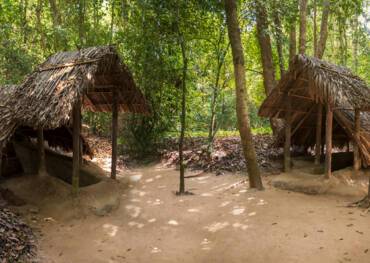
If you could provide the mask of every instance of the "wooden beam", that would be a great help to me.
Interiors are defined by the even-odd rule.
[[[355,111],[354,128],[354,135],[357,140],[353,140],[353,148],[354,152],[353,157],[354,155],[353,166],[354,170],[356,171],[360,170],[361,166],[361,160],[359,147],[357,141],[360,141],[360,110],[356,109]]]
[[[112,179],[116,179],[116,175],[117,155],[117,145],[118,125],[118,106],[117,93],[117,89],[114,89],[113,99],[112,108],[112,152],[111,171],[111,177]]]
[[[291,121],[292,117],[291,104],[291,98],[289,97],[287,97],[287,102],[286,100],[287,106],[287,108],[285,116],[285,134],[284,153],[284,171],[286,172],[290,172],[291,168],[291,155],[290,151],[291,143]]]
[[[80,141],[81,113],[81,102],[79,97],[76,103],[73,108],[73,160],[72,181],[72,188],[74,194],[77,195],[79,190],[80,165],[80,145],[81,139]]]
[[[321,146],[322,128],[322,106],[323,105],[319,104],[317,106],[318,111],[317,114],[316,133],[315,153],[315,165],[319,165],[320,164],[321,152]]]
[[[328,102],[326,113],[326,149],[325,168],[325,177],[329,179],[331,176],[332,153],[332,135],[333,117],[333,113],[331,105]]]
[[[46,173],[46,163],[45,152],[44,139],[44,135],[42,127],[41,129],[40,127],[37,131],[38,153],[39,159],[38,175],[45,175]]]
[[[293,136],[302,125],[304,122],[310,115],[314,110],[316,108],[312,107],[305,115],[299,122],[295,127],[292,132],[291,136]]]

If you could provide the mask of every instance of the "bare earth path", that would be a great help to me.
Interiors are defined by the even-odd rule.
[[[246,191],[246,184],[239,184],[235,187],[231,187],[245,178],[233,175],[217,176],[209,174],[199,177],[187,179],[187,188],[196,195],[177,197],[172,192],[177,190],[178,172],[172,169],[164,169],[157,166],[149,166],[125,174],[136,180],[122,196],[121,205],[118,210],[105,217],[90,216],[83,219],[68,221],[52,221],[44,222],[40,225],[42,236],[40,240],[42,262],[72,263],[87,262],[91,263],[116,262],[273,262],[365,262],[370,262],[370,214],[364,215],[360,209],[342,207],[349,202],[349,198],[334,196],[311,196],[274,189],[268,185],[264,192]]]

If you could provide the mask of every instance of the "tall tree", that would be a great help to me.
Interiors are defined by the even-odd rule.
[[[234,67],[234,72],[236,91],[236,111],[240,136],[244,154],[247,163],[247,167],[249,178],[249,183],[251,188],[256,188],[262,191],[263,187],[262,182],[256,156],[248,115],[247,93],[245,79],[245,72],[243,48],[242,45],[238,20],[237,8],[235,0],[225,0],[226,22],[227,20],[228,33],[231,45]]]
[[[326,45],[327,38],[328,34],[328,22],[330,10],[330,0],[324,0],[323,7],[322,15],[321,19],[320,36],[319,41],[317,45],[317,51],[316,53],[317,57],[321,59],[323,57]]]
[[[308,0],[300,0],[299,8],[300,16],[300,24],[299,31],[300,35],[299,36],[299,54],[305,54],[306,46],[306,40],[307,14],[307,8]]]
[[[275,73],[275,68],[273,59],[273,55],[269,33],[267,11],[265,5],[260,0],[256,0],[255,5],[256,17],[257,37],[260,49],[262,67],[263,71],[263,80],[265,91],[266,96],[268,96],[276,84]],[[280,126],[276,118],[271,118],[270,122],[274,135]],[[283,70],[282,60],[279,59],[280,63],[280,70]],[[278,34],[281,34],[280,30]]]

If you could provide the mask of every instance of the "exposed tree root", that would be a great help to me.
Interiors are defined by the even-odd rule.
[[[362,199],[358,201],[352,203],[347,206],[351,207],[358,207],[363,208],[368,210],[369,213],[370,209],[370,198],[368,195],[366,196]]]

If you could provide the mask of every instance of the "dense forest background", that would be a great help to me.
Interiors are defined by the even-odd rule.
[[[124,144],[135,152],[149,153],[158,140],[167,136],[178,136],[180,124],[182,85],[186,82],[186,136],[206,136],[211,141],[215,135],[232,134],[236,131],[235,103],[233,66],[225,18],[225,13],[222,0],[175,0],[171,1],[151,0],[0,0],[0,84],[20,84],[23,78],[53,53],[68,50],[74,50],[85,47],[111,44],[116,46],[133,74],[138,85],[144,93],[152,109],[152,116],[120,115],[121,137],[120,144]],[[320,52],[321,38],[325,37],[323,59],[349,68],[369,83],[370,53],[369,2],[364,0],[286,0],[245,0],[239,1],[240,21],[244,50],[251,125],[255,133],[271,133],[270,122],[257,116],[258,108],[268,92],[269,86],[274,85],[288,67],[290,56],[296,53],[301,46],[299,27],[301,21],[299,5],[305,2],[306,34],[303,53],[313,56]],[[84,123],[88,124],[96,134],[110,136],[110,114],[93,114],[85,112]]]

